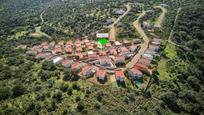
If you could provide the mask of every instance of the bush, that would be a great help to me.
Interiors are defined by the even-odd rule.
[[[57,91],[53,96],[53,97],[56,101],[56,102],[60,103],[62,99],[62,92],[61,91]]]
[[[17,85],[13,87],[12,90],[13,97],[17,97],[23,95],[26,90],[26,88],[21,85]]]
[[[42,69],[45,70],[53,71],[57,68],[55,66],[52,62],[48,61],[44,61],[42,65]]]
[[[3,100],[4,100],[10,97],[11,95],[10,88],[8,87],[1,87],[0,90],[0,101]]]
[[[82,111],[84,108],[84,104],[81,102],[79,102],[77,106],[77,110],[80,111]]]
[[[70,95],[74,94],[72,92],[72,90],[73,90],[70,86],[67,90],[67,94]]]

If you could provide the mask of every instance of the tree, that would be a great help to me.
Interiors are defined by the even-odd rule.
[[[164,101],[170,109],[177,113],[181,112],[180,111],[180,109],[178,105],[177,104],[176,100],[177,98],[175,93],[171,92],[167,92],[163,94],[160,96],[160,99]]]
[[[4,100],[10,97],[11,95],[10,88],[8,87],[1,87],[0,90],[0,101],[3,100]]]
[[[57,68],[55,66],[52,62],[48,61],[44,61],[42,65],[42,69],[46,70],[53,71]]]
[[[15,85],[12,89],[13,97],[17,97],[23,95],[26,90],[26,88],[24,86],[20,85]]]
[[[72,71],[69,69],[65,71],[64,74],[63,80],[66,81],[70,80],[72,76]]]
[[[82,102],[78,102],[77,106],[77,110],[80,111],[82,111],[84,108],[84,104]]]
[[[62,99],[62,92],[61,91],[57,91],[53,96],[53,97],[56,101],[56,102],[60,103]]]
[[[73,91],[72,87],[69,87],[67,90],[67,94],[70,95],[72,95],[72,89]]]

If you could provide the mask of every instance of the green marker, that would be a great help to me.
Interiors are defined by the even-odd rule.
[[[101,45],[105,45],[107,43],[107,39],[103,38],[101,38],[100,37],[99,42]]]

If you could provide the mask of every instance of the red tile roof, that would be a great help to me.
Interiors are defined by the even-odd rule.
[[[68,63],[73,62],[73,60],[67,59],[66,59],[62,62],[63,65],[70,64]]]
[[[114,59],[115,62],[124,62],[125,61],[125,57],[123,56],[116,56]]]
[[[121,51],[124,52],[129,52],[129,50],[125,47],[121,47]]]
[[[45,60],[50,60],[53,56],[54,55],[49,55],[45,57]]]
[[[76,62],[72,64],[71,68],[74,69],[80,68],[81,63],[77,62]]]
[[[148,69],[148,66],[144,64],[138,63],[133,67],[137,67],[139,70],[144,69]]]
[[[72,48],[69,47],[64,50],[68,53],[72,53]]]
[[[119,70],[115,71],[115,76],[120,78],[121,77],[125,77],[125,76],[122,70]]]
[[[99,50],[99,55],[103,55],[101,56],[107,55],[107,52],[103,50]]]
[[[112,46],[111,43],[107,43],[106,46],[107,47],[111,47]]]
[[[99,60],[101,62],[110,62],[110,59],[107,57],[100,57]]]
[[[133,72],[133,74],[143,75],[142,74],[142,72],[136,67],[134,67],[129,70]]]
[[[113,49],[109,49],[110,54],[115,55],[117,55],[117,53],[116,49],[112,48]]]
[[[89,53],[88,58],[92,58],[97,59],[99,56],[95,54],[90,54]]]
[[[104,69],[99,69],[97,72],[97,77],[105,77],[106,72],[105,71]]]
[[[151,62],[151,61],[145,58],[140,58],[138,62],[138,63],[143,64],[147,66],[149,66]]]
[[[82,73],[84,74],[88,71],[92,69],[93,67],[89,65],[87,65],[83,68],[82,69]]]
[[[81,47],[77,47],[76,50],[76,52],[81,52],[82,50],[82,48]]]

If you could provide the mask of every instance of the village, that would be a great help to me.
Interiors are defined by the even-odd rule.
[[[159,52],[162,41],[156,38],[153,38],[145,51],[145,53],[141,56],[139,60],[133,60],[133,57],[137,55],[137,54],[141,48],[142,39],[134,39],[131,41],[126,40],[118,41],[110,41],[102,47],[98,41],[91,40],[87,39],[78,39],[75,41],[59,41],[58,43],[54,41],[50,42],[43,42],[42,44],[31,47],[26,53],[27,55],[31,56],[35,59],[40,59],[44,60],[49,61],[56,65],[61,65],[65,68],[69,68],[72,70],[79,70],[78,76],[87,79],[91,79],[95,78],[99,84],[104,84],[108,81],[112,83],[113,82],[117,82],[117,84],[125,84],[127,80],[138,81],[143,82],[143,74],[151,75],[152,73],[151,63],[154,59],[154,57],[160,56]],[[136,64],[130,68],[125,66],[132,61],[136,61]],[[125,76],[125,72],[127,72],[129,76]]]

